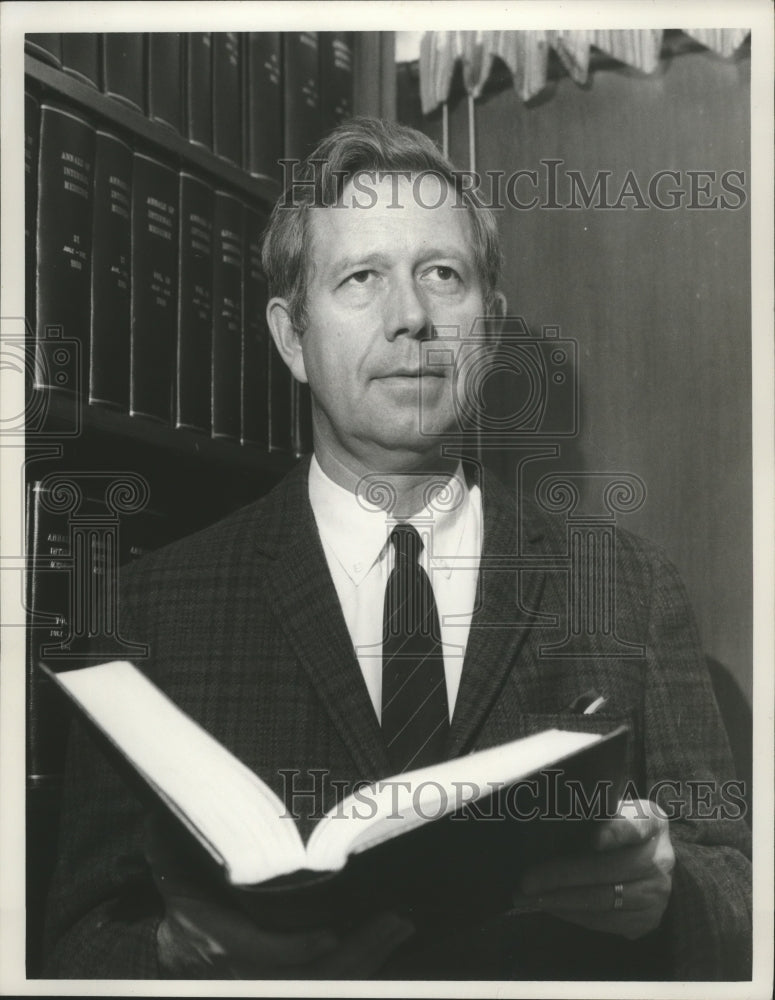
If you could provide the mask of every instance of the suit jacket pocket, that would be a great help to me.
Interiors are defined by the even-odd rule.
[[[478,750],[549,729],[557,729],[595,733],[604,735],[624,724],[628,729],[625,756],[625,773],[628,781],[633,781],[633,788],[637,790],[642,783],[639,712],[634,708],[628,708],[614,712],[599,711],[588,715],[574,713],[569,711],[556,713],[514,712],[499,717],[494,712],[473,748]]]

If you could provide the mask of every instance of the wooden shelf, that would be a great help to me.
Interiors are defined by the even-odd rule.
[[[298,458],[289,452],[268,452],[256,446],[245,445],[226,439],[214,439],[190,430],[173,428],[162,423],[101,407],[86,404],[67,396],[51,393],[46,404],[46,434],[31,436],[30,442],[45,441],[49,434],[53,437],[73,427],[73,416],[78,410],[78,434],[57,438],[75,445],[82,441],[89,444],[98,438],[128,442],[163,455],[197,464],[203,470],[218,468],[240,474],[267,474],[272,478],[279,477],[293,467]]]
[[[67,73],[25,54],[25,76],[56,97],[76,106],[99,120],[98,124],[109,126],[133,147],[160,154],[179,168],[184,167],[199,172],[216,187],[225,185],[254,202],[262,202],[268,209],[272,206],[281,192],[279,183],[270,178],[251,176],[239,167],[188,140],[170,128],[148,118],[140,112],[101,92]]]

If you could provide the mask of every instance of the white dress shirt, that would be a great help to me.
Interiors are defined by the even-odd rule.
[[[313,456],[309,473],[309,497],[325,554],[353,645],[377,718],[381,718],[383,609],[386,583],[396,555],[388,537],[398,520],[330,480]],[[450,720],[457,696],[474,605],[482,543],[481,490],[475,485],[469,488],[460,465],[447,488],[408,521],[417,529],[424,543],[419,562],[431,580],[439,615]]]

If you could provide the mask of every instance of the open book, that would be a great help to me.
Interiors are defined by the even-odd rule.
[[[372,894],[378,884],[387,895],[416,892],[442,899],[453,871],[455,882],[445,907],[463,899],[461,886],[480,896],[494,882],[515,879],[524,864],[577,839],[571,827],[589,827],[591,802],[599,817],[614,810],[623,779],[625,727],[606,735],[552,729],[442,763],[392,777],[361,788],[339,802],[318,822],[306,846],[285,804],[266,783],[181,710],[130,662],[115,661],[57,673],[43,668],[219,866],[228,885],[274,896],[301,888],[298,898],[311,900],[309,889],[346,872],[349,896]]]

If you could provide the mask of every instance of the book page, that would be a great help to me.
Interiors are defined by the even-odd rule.
[[[339,869],[345,865],[349,854],[360,852],[424,824],[456,811],[466,804],[491,794],[494,787],[515,782],[570,755],[603,738],[599,734],[552,729],[443,763],[397,775],[374,784],[347,798],[329,812],[314,831],[307,846],[308,867],[321,870]]]
[[[304,848],[293,819],[281,819],[286,811],[283,803],[264,782],[188,716],[129,662],[116,661],[54,675],[56,680],[208,850],[225,866],[229,880],[236,885],[257,883],[304,866]]]

